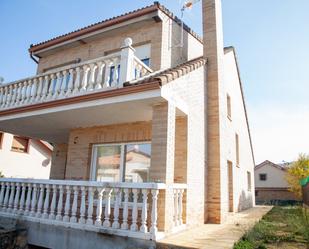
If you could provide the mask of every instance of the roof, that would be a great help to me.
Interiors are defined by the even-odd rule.
[[[202,57],[198,57],[198,58],[191,60],[176,66],[172,68],[170,68],[163,70],[159,70],[153,73],[147,75],[139,79],[124,83],[124,86],[135,85],[137,85],[147,83],[153,83],[155,82],[161,84],[159,85],[164,85],[199,68],[205,65],[207,61],[207,60]]]
[[[33,45],[33,44],[30,45],[29,52],[35,52],[63,42],[67,41],[71,39],[76,38],[82,35],[88,34],[92,32],[124,22],[144,15],[151,13],[155,11],[160,10],[175,21],[177,24],[181,25],[181,20],[165,7],[158,2],[154,2],[152,5],[141,8],[118,16],[101,21],[79,29],[53,38]],[[183,26],[184,30],[185,30],[202,43],[203,41],[201,37],[185,24]]]
[[[265,160],[265,161],[257,165],[256,165],[254,169],[256,170],[263,167],[267,165],[269,165],[278,169],[282,170],[286,170],[286,167],[282,166],[284,165],[276,164],[268,160]]]

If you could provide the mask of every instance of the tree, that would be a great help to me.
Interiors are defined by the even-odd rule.
[[[294,193],[295,193],[297,197],[302,197],[302,189],[300,184],[300,180],[309,176],[309,155],[305,154],[300,154],[298,160],[296,161],[288,168],[287,172],[286,179],[290,187],[289,190]]]

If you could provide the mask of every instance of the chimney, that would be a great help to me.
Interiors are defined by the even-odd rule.
[[[223,172],[222,168],[227,167],[221,156],[222,148],[222,128],[220,115],[222,112],[222,100],[224,92],[223,83],[223,59],[224,55],[222,17],[221,0],[203,0],[203,29],[204,51],[204,58],[207,59],[206,74],[205,82],[206,86],[206,117],[205,128],[207,141],[206,146],[206,162],[205,169],[206,173],[205,180],[205,222],[216,223],[221,223],[224,219],[222,203],[222,195],[221,191],[223,184],[226,184],[222,178]]]

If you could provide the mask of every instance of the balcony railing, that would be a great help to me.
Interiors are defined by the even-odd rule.
[[[166,185],[162,183],[111,183],[101,182],[79,181],[45,180],[19,179],[10,179],[0,178],[0,216],[15,218],[53,225],[57,225],[79,229],[145,239],[156,239],[165,234],[164,231],[158,231],[158,197],[162,191],[165,191]],[[176,184],[171,186],[173,190],[173,223],[174,229],[183,225],[183,196],[187,185],[181,184]]]
[[[0,87],[0,110],[13,108],[61,99],[87,94],[99,91],[103,91],[122,87],[124,82],[140,78],[153,71],[135,56],[132,46],[132,40],[128,37],[124,43],[125,45],[121,48],[121,52],[87,61],[81,63],[55,69],[35,76],[7,84]]]

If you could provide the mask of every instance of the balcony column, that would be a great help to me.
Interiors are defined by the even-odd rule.
[[[165,102],[161,104],[153,106],[152,131],[152,147],[151,158],[150,177],[151,181],[167,183],[165,184],[169,185],[174,182],[174,170],[175,148],[175,134],[176,112],[176,107],[169,103]],[[158,226],[159,230],[162,229],[167,232],[171,231],[173,224],[173,201],[173,190],[168,185],[165,191],[161,191],[158,197]]]
[[[132,46],[132,42],[133,43],[131,38],[126,38],[124,41],[124,46],[121,47],[121,51],[120,68],[119,83],[119,87],[122,87],[124,83],[134,79],[134,73],[135,75],[134,68],[134,56],[135,50]],[[115,72],[117,69],[115,65],[115,67]]]

